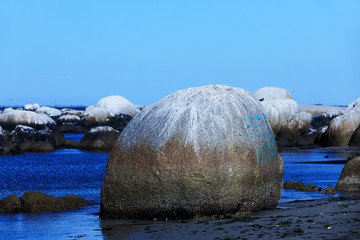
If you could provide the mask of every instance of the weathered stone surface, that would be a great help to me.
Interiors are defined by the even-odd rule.
[[[276,137],[279,132],[281,127],[288,118],[292,116],[296,113],[300,111],[299,105],[294,101],[287,90],[279,88],[271,87],[266,87],[258,90],[253,94],[260,100],[263,107],[266,115],[269,120],[270,125]]]
[[[327,140],[330,146],[348,146],[353,135],[355,131],[360,125],[360,105],[356,105],[354,102],[353,106],[349,106],[347,110],[344,114],[333,119],[330,123],[329,128],[327,134]]]
[[[11,155],[14,151],[14,147],[11,141],[9,141],[8,137],[8,133],[5,130],[4,131],[0,125],[0,155]]]
[[[313,192],[320,191],[323,189],[320,187],[318,187],[312,184],[307,184],[309,185],[306,185],[303,187],[297,189],[298,191]]]
[[[110,151],[114,146],[120,134],[120,132],[110,127],[106,126],[104,126],[100,127],[92,128],[89,132],[84,135],[80,142],[79,148],[82,149],[86,150],[99,151]]]
[[[338,181],[335,187],[336,191],[351,192],[360,192],[360,156],[358,156],[348,161],[344,168],[342,170]]]
[[[58,211],[63,211],[68,210],[64,201],[60,199],[50,195],[38,192],[26,192],[20,199],[23,204],[22,207],[22,211],[27,212],[39,212]]]
[[[80,144],[81,143],[73,140],[74,139],[68,138],[70,139],[65,139],[65,148],[72,148],[76,149],[79,148]]]
[[[22,152],[52,152],[55,150],[57,141],[59,143],[64,140],[62,134],[54,132],[50,130],[41,130],[37,131],[31,127],[20,125],[18,125],[10,134],[13,144],[14,142],[14,147]]]
[[[360,124],[357,129],[354,132],[350,140],[349,145],[349,146],[360,147]]]
[[[320,191],[321,194],[336,194],[336,191],[332,186],[328,186],[328,187]]]
[[[299,145],[298,139],[303,135],[309,132],[310,131],[310,127],[312,120],[312,115],[308,113],[304,112],[300,112],[295,114],[285,121],[285,123],[281,126],[277,142],[279,146],[295,146]]]
[[[88,206],[96,204],[94,203],[86,200],[80,197],[73,195],[68,195],[58,198],[63,201],[64,201],[67,210],[75,210],[80,208],[81,207]]]
[[[219,214],[232,214],[238,212],[247,212],[276,207],[281,194],[283,171],[283,162],[277,151],[273,134],[259,101],[243,89],[215,85],[182,90],[168,96],[156,103],[147,107],[134,117],[121,134],[109,157],[101,195],[101,216],[120,218],[183,218],[197,216]]]
[[[285,189],[289,189],[290,190],[304,188],[305,186],[305,184],[301,181],[294,182],[292,181],[287,181],[283,184],[283,188]]]
[[[29,126],[36,129],[44,129],[45,126],[52,128],[56,126],[56,124],[54,120],[48,116],[43,114],[36,113],[31,111],[17,110],[9,110],[0,114],[0,123],[2,127],[10,131],[14,129],[18,125],[24,125]]]
[[[1,200],[0,201],[0,213],[16,213],[20,211],[22,206],[21,203],[20,199],[14,194],[11,195]]]

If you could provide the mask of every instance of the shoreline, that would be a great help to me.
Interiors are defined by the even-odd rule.
[[[289,202],[280,202],[277,208],[272,210],[266,210],[255,213],[247,217],[217,220],[213,220],[208,218],[201,219],[170,221],[111,220],[100,220],[101,228],[104,239],[211,239],[256,239],[260,238],[265,239],[294,238],[317,239],[321,238],[330,239],[360,239],[360,196],[353,196],[351,197],[339,197],[311,200],[305,200]]]

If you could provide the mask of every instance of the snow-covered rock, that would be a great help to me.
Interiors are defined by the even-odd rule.
[[[40,108],[40,105],[38,103],[34,103],[33,106],[34,110],[36,110]]]
[[[80,117],[84,112],[84,111],[72,109],[66,108],[62,109],[61,110],[62,114],[65,115],[75,115]]]
[[[113,128],[109,126],[100,126],[90,129],[89,133],[90,131],[90,133],[105,132],[120,132],[118,131]]]
[[[126,99],[124,97],[115,95],[116,96],[110,96],[103,98],[94,106],[90,106],[85,109],[84,116],[89,119],[98,122],[102,122],[106,121],[109,117],[113,117],[117,114],[124,113],[132,116],[136,115],[139,111],[133,104]]]
[[[322,114],[325,117],[335,117],[341,115],[346,112],[346,107],[333,106],[321,105],[300,105],[300,111],[305,112],[312,114],[316,114],[318,115]]]
[[[358,108],[360,105],[360,98],[357,99],[348,105],[347,110],[347,111],[351,110],[355,108]]]
[[[28,111],[32,111],[35,110],[33,104],[31,103],[27,103],[26,105],[25,103],[24,109]]]
[[[10,113],[8,112],[16,111],[12,108],[5,108],[2,113],[3,114]]]
[[[71,122],[76,122],[80,121],[80,117],[76,115],[64,115],[60,117],[59,116],[58,121]]]
[[[35,111],[38,113],[43,113],[51,117],[57,117],[61,116],[62,113],[61,110],[54,108],[44,106],[44,107],[39,108]]]
[[[22,110],[10,110],[12,111],[7,111],[4,113],[0,114],[0,124],[4,127],[14,127],[17,125],[27,125],[31,126],[38,125],[54,125],[56,124],[54,120],[48,116],[44,114],[40,114],[35,112]]]
[[[254,93],[254,96],[260,100],[264,100],[266,101],[270,100],[283,98],[288,99],[293,99],[288,91],[285,89],[274,87],[265,87],[258,90]]]
[[[273,134],[260,103],[252,94],[242,89],[219,85],[213,85],[178,91],[145,108],[130,121],[121,134],[108,160],[101,198],[101,215],[122,218],[152,218],[162,216],[170,217],[221,214],[228,214],[265,208],[272,208],[276,206],[281,194],[283,171],[283,161],[278,154]]]

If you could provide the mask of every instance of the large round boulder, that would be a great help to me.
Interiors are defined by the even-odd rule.
[[[348,146],[350,143],[352,137],[356,130],[360,125],[360,106],[356,101],[349,105],[349,106],[344,114],[337,117],[333,119],[330,123],[327,133],[327,141],[330,146]],[[352,142],[351,144],[357,144]]]
[[[342,170],[338,181],[335,187],[336,190],[346,192],[355,192],[360,193],[360,156],[358,156],[348,161],[344,168]]]
[[[283,160],[278,154],[273,134],[259,101],[248,92],[242,89],[219,85],[212,85],[178,91],[147,107],[132,119],[121,134],[109,157],[101,193],[101,216],[119,218],[185,218],[204,215],[246,213],[276,206],[281,196],[283,173]]]
[[[268,119],[275,136],[279,133],[281,127],[287,119],[296,113],[300,111],[300,108],[296,101],[294,101],[287,90],[279,88],[271,87],[267,87],[257,90],[253,95],[260,100],[263,108]]]

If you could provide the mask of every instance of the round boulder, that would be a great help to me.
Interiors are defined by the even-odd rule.
[[[11,195],[1,200],[0,201],[0,213],[15,213],[20,212],[22,205],[20,199],[14,194]]]
[[[338,181],[335,187],[336,191],[351,192],[360,192],[360,156],[358,156],[348,161],[344,168],[342,170]]]
[[[294,101],[287,90],[279,88],[271,87],[266,87],[258,90],[253,94],[257,99],[261,101],[262,106],[268,119],[275,136],[279,133],[281,127],[285,121],[296,113],[300,111],[300,108],[296,101]]]
[[[360,105],[357,105],[356,102],[351,105],[355,107],[349,106],[346,112],[342,115],[335,118],[331,121],[326,135],[329,146],[348,146],[352,137],[356,130],[360,125]]]
[[[147,107],[132,119],[121,134],[109,157],[101,193],[101,209],[100,213],[102,217],[147,219],[160,218],[184,218],[222,214],[246,213],[263,209],[276,207],[281,195],[283,174],[283,160],[278,154],[273,134],[259,101],[248,92],[242,89],[219,85],[212,85],[178,91]]]
[[[5,111],[1,114],[0,115],[0,123],[3,128],[10,129],[14,129],[18,125],[24,125],[29,126],[35,128],[42,128],[45,126],[54,127],[56,124],[54,120],[48,116],[44,114],[40,114],[35,112],[30,111],[18,110],[12,110],[10,111]]]
[[[120,134],[120,132],[108,126],[98,126],[100,127],[93,128],[87,133],[84,135],[80,142],[79,147],[79,148],[84,150],[101,151],[109,151],[114,147],[115,143],[118,138]]]

